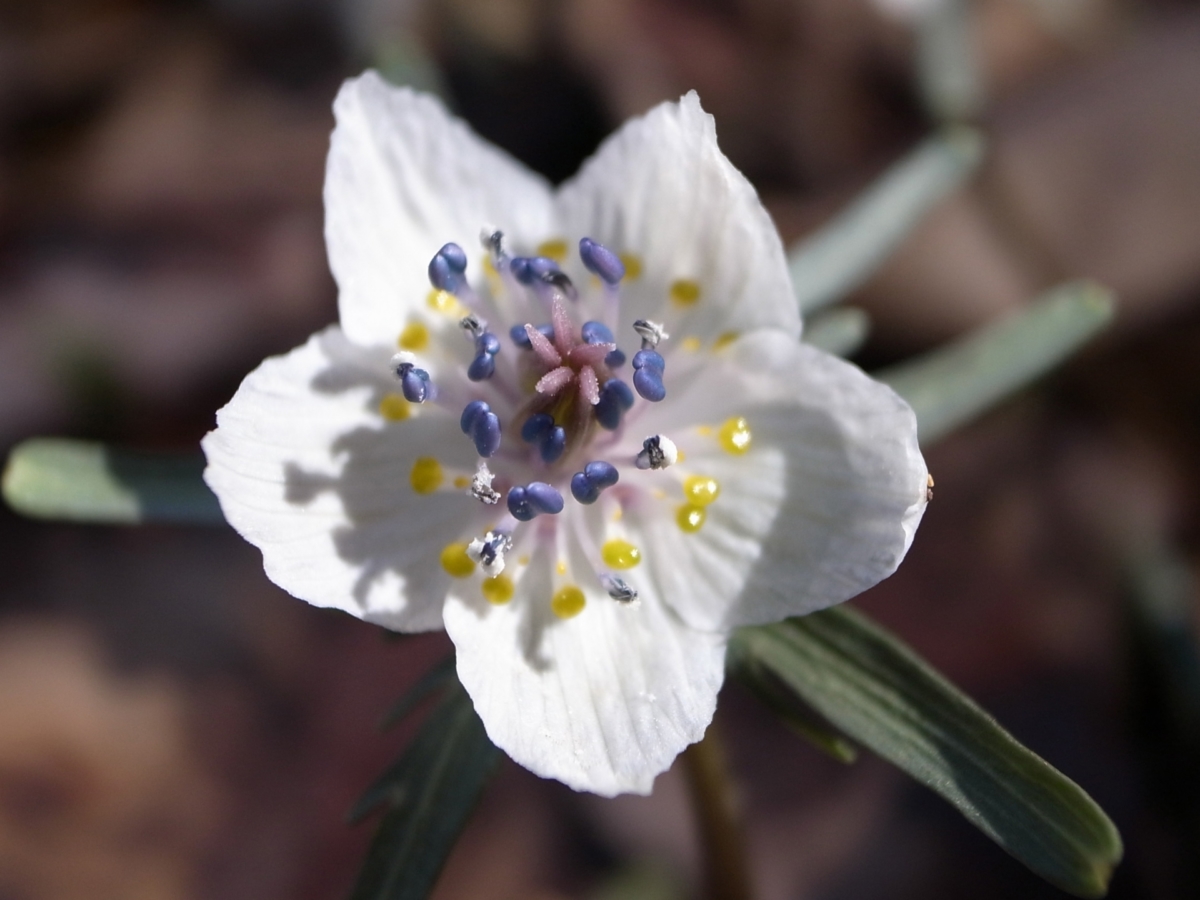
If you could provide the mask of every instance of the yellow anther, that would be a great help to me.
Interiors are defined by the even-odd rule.
[[[475,571],[475,562],[467,555],[467,545],[463,543],[450,543],[442,551],[440,559],[443,569],[451,576],[457,578],[464,578],[470,576]]]
[[[701,348],[702,343],[699,337],[693,336],[687,336],[682,339],[681,346],[684,350],[691,352],[696,352]]]
[[[699,300],[701,292],[700,285],[695,281],[688,279],[678,279],[671,284],[669,289],[671,298],[678,306],[692,306]]]
[[[512,599],[514,592],[514,586],[512,580],[507,575],[501,574],[493,577],[485,578],[481,584],[481,591],[485,599],[493,605],[502,605],[507,603]]]
[[[586,600],[584,593],[579,587],[572,585],[561,587],[553,596],[551,602],[551,607],[554,614],[563,619],[569,619],[579,614],[585,608]]]
[[[412,405],[400,393],[390,392],[383,396],[379,405],[379,412],[386,420],[398,422],[408,419],[412,413]]]
[[[561,264],[566,260],[568,252],[568,246],[566,241],[561,239],[550,239],[539,244],[536,250],[537,255],[550,258]]]
[[[398,346],[402,349],[412,351],[421,351],[427,347],[429,340],[429,333],[427,327],[419,322],[410,322],[401,333],[397,341]]]
[[[641,560],[640,550],[629,542],[621,539],[611,539],[604,544],[601,549],[601,556],[606,565],[614,569],[629,569],[635,567]]]
[[[442,484],[444,476],[441,464],[433,457],[420,457],[414,463],[410,475],[410,482],[413,490],[419,494],[429,494],[437,490]]]
[[[567,563],[563,560],[559,560],[556,565],[556,570],[559,575],[565,575],[567,571]]]
[[[690,505],[699,506],[706,506],[716,500],[720,491],[720,486],[716,479],[710,477],[697,475],[688,477],[683,483],[683,494]]]
[[[454,294],[444,290],[432,289],[427,297],[427,305],[433,310],[451,317],[457,316],[460,307],[460,303]]]
[[[724,449],[731,454],[738,455],[746,453],[750,448],[752,441],[752,433],[746,420],[742,417],[731,417],[720,428],[718,434],[719,441]]]
[[[689,503],[680,506],[676,513],[676,521],[679,528],[686,533],[693,533],[699,531],[706,519],[706,510],[701,506],[697,506]]]
[[[642,274],[643,266],[641,259],[638,255],[630,253],[622,253],[618,255],[625,268],[625,280],[635,280]]]
[[[456,489],[465,489],[471,486],[471,480],[468,476],[460,475],[453,478],[453,484]]]
[[[727,331],[718,336],[714,341],[712,347],[713,351],[719,351],[730,345],[740,337],[739,333],[735,331]]]

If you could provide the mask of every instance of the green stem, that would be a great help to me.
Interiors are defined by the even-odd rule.
[[[725,761],[724,753],[714,724],[710,726],[703,739],[685,750],[682,756],[696,816],[705,869],[708,900],[754,900],[743,836]]]

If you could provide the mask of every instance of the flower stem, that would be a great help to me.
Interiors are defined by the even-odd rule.
[[[726,766],[724,752],[714,723],[708,729],[703,739],[687,748],[682,755],[698,826],[705,869],[706,895],[709,900],[752,900],[753,896],[742,831]]]

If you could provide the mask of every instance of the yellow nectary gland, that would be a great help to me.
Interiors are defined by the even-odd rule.
[[[601,556],[606,565],[612,568],[621,570],[633,568],[641,561],[641,555],[639,549],[627,541],[619,539],[613,539],[606,542],[601,549]]]
[[[402,350],[420,351],[425,349],[429,342],[429,332],[427,327],[419,322],[411,322],[404,328],[399,337],[397,343]]]
[[[512,599],[514,592],[514,585],[511,579],[507,575],[501,574],[496,576],[487,578],[481,583],[481,591],[485,599],[493,605],[502,605],[507,603]]]
[[[430,457],[420,457],[414,463],[410,475],[410,483],[413,490],[419,494],[431,494],[441,486],[444,477],[442,468],[437,459]]]
[[[705,476],[691,476],[684,480],[683,491],[685,497],[691,505],[700,506],[705,506],[715,501],[720,493],[720,486],[716,479]]]
[[[382,416],[389,421],[397,422],[407,420],[412,415],[412,405],[401,393],[389,392],[382,397],[379,406],[379,411]]]
[[[451,543],[444,548],[441,554],[440,561],[443,568],[450,576],[457,578],[464,578],[470,576],[475,571],[475,562],[467,555],[467,545],[463,543]]]
[[[579,614],[585,608],[586,600],[584,593],[578,586],[568,585],[559,589],[553,596],[551,602],[551,608],[555,615],[563,619],[569,619]]]
[[[741,455],[749,451],[752,441],[752,434],[746,419],[742,417],[732,417],[721,426],[718,433],[718,438],[723,448],[729,453],[735,455]]]
[[[690,504],[680,505],[676,513],[676,521],[679,528],[686,533],[693,533],[700,530],[706,519],[706,510],[701,506]]]

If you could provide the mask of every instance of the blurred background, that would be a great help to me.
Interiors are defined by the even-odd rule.
[[[898,632],[1031,747],[1084,786],[1118,822],[1128,848],[1111,897],[1200,897],[1200,671],[1194,577],[1200,552],[1200,3],[1168,0],[7,0],[0,4],[0,450],[34,433],[96,438],[144,448],[193,448],[248,369],[336,318],[336,294],[323,254],[321,192],[333,97],[342,78],[375,65],[393,79],[436,91],[481,133],[555,181],[566,178],[621,120],[695,87],[715,117],[722,148],[756,185],[789,244],[814,230],[940,122],[977,123],[989,149],[979,173],[929,214],[851,302],[869,311],[874,328],[857,361],[869,368],[914,354],[1017,308],[1065,277],[1091,276],[1119,292],[1117,325],[1047,382],[929,450],[938,493],[902,571],[856,602]],[[412,731],[377,735],[377,719],[413,679],[451,649],[443,635],[394,638],[349,617],[294,601],[266,582],[257,552],[229,529],[88,527],[30,522],[0,508],[0,900],[55,898],[342,898],[350,891],[371,826],[346,827],[345,812]],[[871,757],[845,768],[812,750],[731,685],[717,712],[748,828],[749,854],[763,899],[1058,897],[927,791]],[[537,779],[506,761],[448,865],[437,898],[684,898],[698,890],[698,852],[681,773],[664,774],[651,797],[601,801]]]

